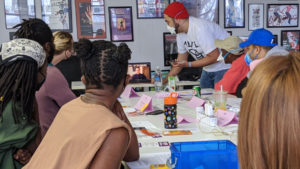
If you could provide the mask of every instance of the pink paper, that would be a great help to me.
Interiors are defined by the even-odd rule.
[[[169,97],[170,96],[170,92],[160,92],[158,93],[153,97],[158,98],[162,98]],[[177,98],[181,98],[182,97],[178,94]]]
[[[238,118],[234,112],[227,111],[221,110],[219,109],[216,114],[217,114],[218,124],[218,125],[223,127],[224,126],[231,124],[237,124],[238,122]]]
[[[158,98],[162,98],[169,97],[169,94],[171,93],[167,92],[160,92],[158,93],[153,97]]]
[[[129,86],[126,86],[126,87],[121,95],[121,97],[126,98],[135,97],[139,97],[139,95],[135,92],[133,88]]]
[[[187,116],[183,116],[177,115],[177,120],[178,124],[192,123],[196,123],[198,121],[192,118]]]
[[[146,95],[142,95],[142,96],[135,106],[134,108],[140,111],[144,112],[148,112],[153,111],[152,100],[152,98],[151,97]],[[140,110],[143,109],[147,104],[147,106],[144,110]]]
[[[202,106],[205,102],[205,101],[195,96],[193,96],[191,100],[189,102],[185,103],[190,107],[194,108]]]

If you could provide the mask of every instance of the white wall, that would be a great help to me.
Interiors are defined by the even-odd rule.
[[[164,64],[163,57],[163,32],[167,32],[166,25],[163,19],[137,19],[136,12],[136,0],[105,0],[106,20],[107,39],[105,40],[110,40],[109,25],[108,7],[113,6],[132,6],[132,10],[134,30],[134,42],[127,42],[127,43],[133,52],[131,62],[145,62],[150,61],[152,64],[152,69],[154,69],[157,65],[164,69],[169,68],[162,65]],[[300,0],[245,0],[245,15],[246,19],[245,24],[245,28],[236,28],[226,29],[233,32],[233,35],[240,36],[247,36],[251,33],[248,29],[248,3],[264,3],[264,20],[266,21],[266,12],[267,4],[282,3],[300,3]],[[4,0],[0,0],[0,43],[4,42],[9,40],[9,32],[16,31],[12,29],[7,30],[5,25],[4,6]],[[75,7],[75,0],[71,0],[72,2],[72,9],[73,33],[74,40],[77,40],[76,22]],[[223,28],[224,24],[224,0],[219,0],[219,23]],[[275,34],[278,35],[278,42],[280,43],[281,30],[291,30],[300,29],[300,27],[296,27],[292,28],[267,28]],[[36,16],[40,18],[41,16],[41,0],[36,0]],[[266,29],[266,23],[265,21],[264,26]]]

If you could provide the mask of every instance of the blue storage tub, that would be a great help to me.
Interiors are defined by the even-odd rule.
[[[172,167],[176,169],[238,169],[239,167],[238,163],[237,150],[235,145],[231,141],[225,140],[218,140],[216,141],[210,141],[188,142],[181,142],[171,143],[170,147],[171,153],[171,159]]]

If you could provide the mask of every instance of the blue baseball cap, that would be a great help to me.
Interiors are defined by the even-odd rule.
[[[247,47],[251,45],[267,46],[272,47],[276,46],[277,44],[278,43],[273,43],[274,36],[273,35],[271,32],[263,28],[261,28],[253,31],[250,35],[248,40],[244,42],[240,43],[240,47],[243,48]]]

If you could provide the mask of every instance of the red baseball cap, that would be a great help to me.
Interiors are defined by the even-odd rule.
[[[184,8],[184,4],[180,2],[174,2],[170,4],[169,4],[167,8],[165,9],[164,14],[165,14],[172,18],[177,19],[185,19],[189,17],[189,15],[185,7]]]

